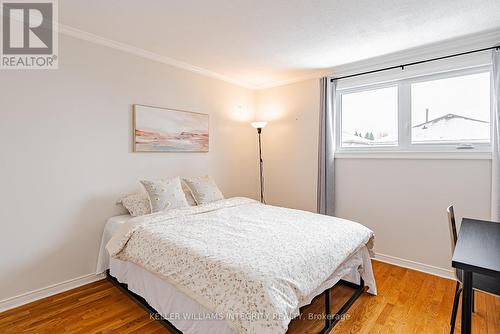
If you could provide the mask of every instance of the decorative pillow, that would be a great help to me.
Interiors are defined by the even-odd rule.
[[[187,184],[182,180],[181,179],[182,189],[185,195],[187,201],[190,206],[196,206],[197,204]]]
[[[197,204],[199,205],[208,203],[224,199],[223,195],[217,186],[213,179],[208,176],[204,176],[202,177],[195,177],[183,178],[183,180],[188,186]]]
[[[127,209],[131,216],[135,217],[138,216],[146,215],[151,213],[151,206],[148,194],[143,192],[132,194],[122,197],[118,202],[118,204],[121,204]]]
[[[168,209],[172,209],[189,206],[182,189],[181,182],[179,177],[174,177],[170,178],[149,181],[144,179],[140,181],[148,193],[151,206],[151,211],[154,212],[162,211]]]

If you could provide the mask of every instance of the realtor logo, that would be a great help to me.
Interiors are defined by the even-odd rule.
[[[47,0],[43,1],[33,0],[26,1],[18,0],[2,0],[1,5],[2,31],[1,52],[1,69],[57,69],[58,63],[57,50],[58,52],[58,39],[56,26],[57,14],[57,4],[55,0]]]

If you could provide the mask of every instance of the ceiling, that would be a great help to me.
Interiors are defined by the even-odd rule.
[[[340,65],[483,31],[500,28],[500,0],[265,0],[74,0],[59,1],[59,16],[61,24],[186,63],[220,75],[246,86],[258,87],[309,76],[321,70]]]

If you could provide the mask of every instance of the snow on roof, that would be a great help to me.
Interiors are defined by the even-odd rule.
[[[489,138],[490,127],[489,122],[484,121],[453,114],[448,114],[429,121],[413,126],[413,140],[418,141],[440,140],[444,141],[471,140],[483,140]]]
[[[372,139],[368,139],[363,137],[357,136],[351,133],[345,132],[345,130],[342,134],[342,141],[343,145],[350,146],[356,146],[361,145],[365,146],[370,145],[390,145],[395,143],[395,140],[387,136],[379,138]]]
[[[354,145],[352,144],[361,145],[369,145],[372,141],[368,139],[362,137],[356,136],[355,135],[344,131],[342,134],[342,142],[346,144],[349,144]]]
[[[430,123],[435,123],[439,122],[443,120],[448,120],[456,118],[458,118],[462,119],[476,122],[480,122],[489,124],[489,122],[484,121],[476,119],[470,118],[463,116],[458,115],[449,113],[445,115],[426,122],[413,126],[413,128],[419,127]]]

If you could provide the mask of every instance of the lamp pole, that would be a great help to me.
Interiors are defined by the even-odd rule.
[[[263,169],[262,148],[262,143],[261,139],[262,129],[267,125],[267,121],[256,121],[251,123],[252,127],[253,127],[258,130],[257,131],[258,135],[259,157],[259,165],[260,187],[260,199],[261,203],[265,204],[264,195],[264,182]]]
[[[264,198],[264,185],[263,170],[263,166],[262,151],[261,136],[262,128],[257,128],[258,135],[259,153],[259,157],[260,177],[260,199],[261,203],[265,203]]]

